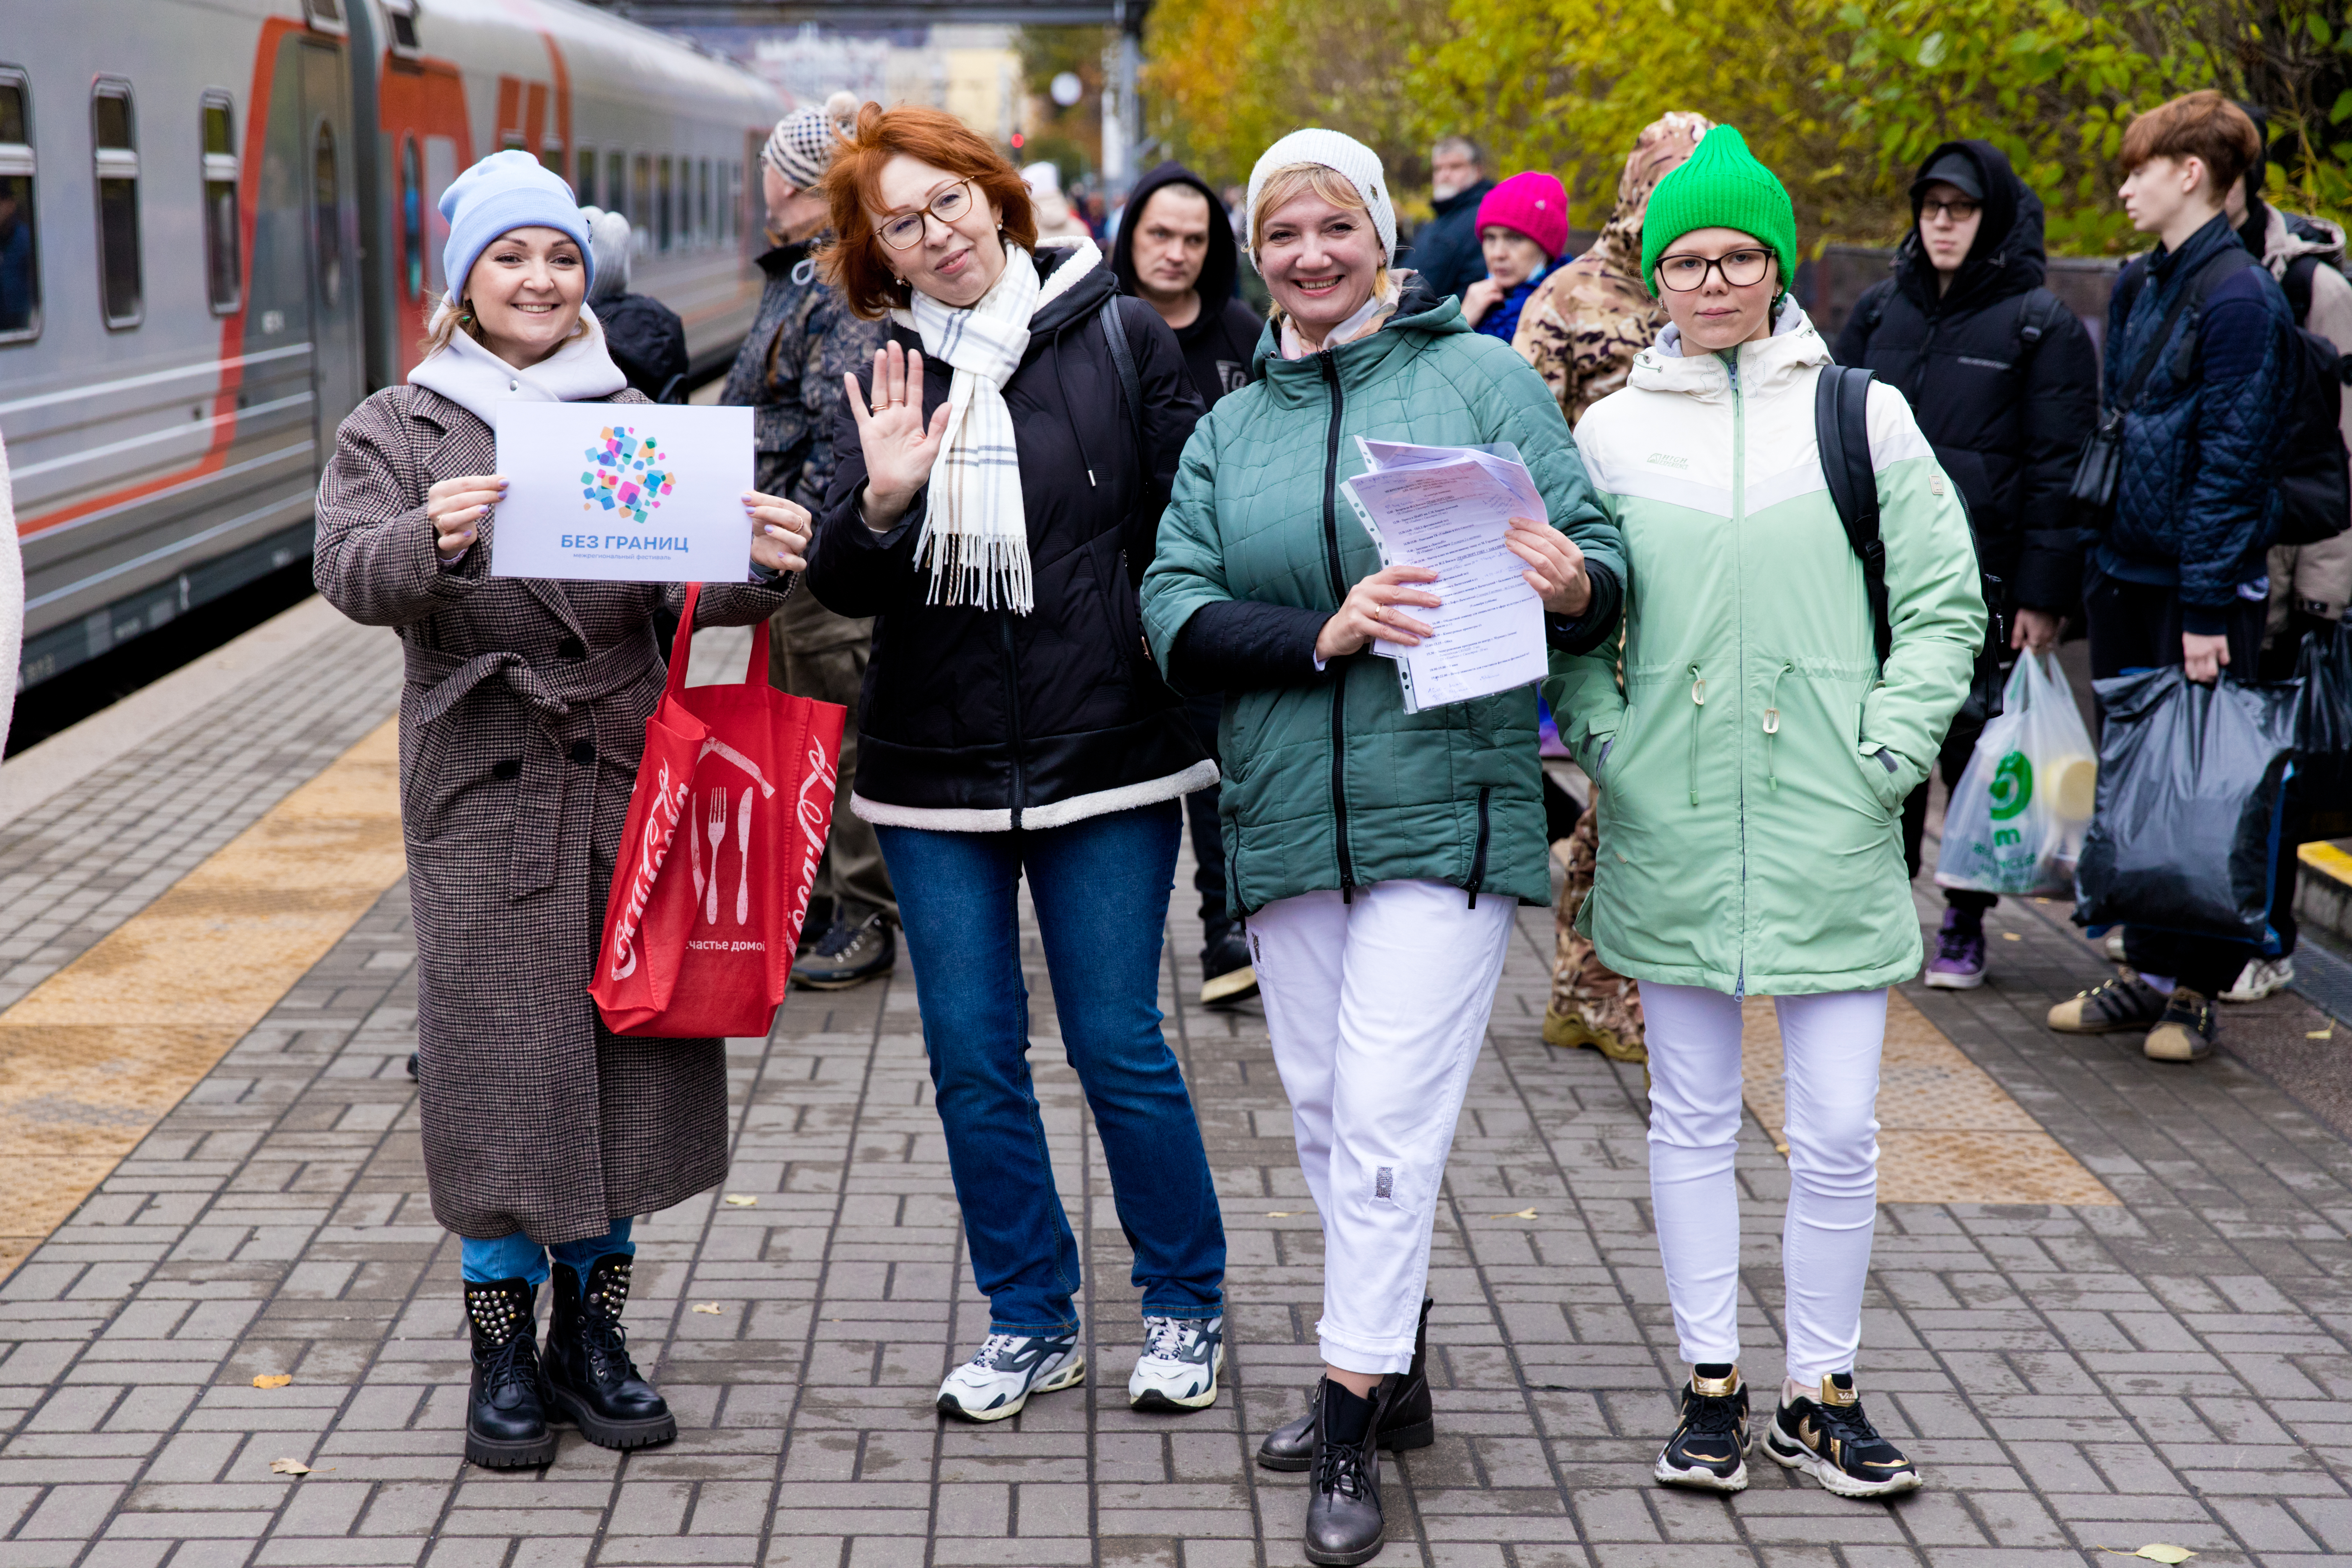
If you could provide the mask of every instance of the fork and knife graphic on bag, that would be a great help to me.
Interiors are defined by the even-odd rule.
[[[729,829],[729,792],[723,786],[709,793],[702,813],[688,817],[689,846],[697,902],[706,924],[716,924],[719,918],[720,887],[719,860]],[[734,913],[738,925],[748,924],[750,910],[749,882],[752,790],[745,788],[734,815],[740,873],[735,896]],[[709,875],[705,877],[702,856],[706,837],[710,858]]]

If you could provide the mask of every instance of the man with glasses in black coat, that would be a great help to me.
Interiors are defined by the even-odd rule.
[[[2000,698],[2017,650],[2053,647],[2066,613],[2081,602],[2081,550],[2068,499],[2077,452],[2097,416],[2098,363],[2087,329],[2042,284],[2045,270],[2042,205],[1995,146],[1981,141],[1950,141],[1932,151],[1910,189],[1916,226],[1898,248],[1894,275],[1864,294],[1834,345],[1838,363],[1868,368],[1904,394],[1939,461],[1967,500],[1990,618],[1970,695],[1954,720],[1938,759],[1948,789],[1957,782]],[[1981,984],[1987,969],[1982,914],[1999,900],[1993,893],[1952,889],[1925,980],[1931,988],[1969,989]],[[1923,782],[1906,803],[1903,827],[1907,866],[1917,877],[1929,786]]]

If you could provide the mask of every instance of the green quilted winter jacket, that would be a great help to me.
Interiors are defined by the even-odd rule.
[[[1364,468],[1353,437],[1445,445],[1512,442],[1546,500],[1550,520],[1583,549],[1595,587],[1593,605],[1571,624],[1547,621],[1554,649],[1594,647],[1613,632],[1622,565],[1616,531],[1601,517],[1568,428],[1542,380],[1504,342],[1469,331],[1453,298],[1436,301],[1408,293],[1397,316],[1375,333],[1295,361],[1282,359],[1273,327],[1262,335],[1255,361],[1260,379],[1220,401],[1187,443],[1142,592],[1144,631],[1154,657],[1178,688],[1225,693],[1220,739],[1228,897],[1237,914],[1311,891],[1422,879],[1539,904],[1550,901],[1534,686],[1408,715],[1393,662],[1366,651],[1315,668],[1314,637],[1353,584],[1380,568],[1377,548],[1337,487]]]
[[[1830,353],[1801,310],[1789,303],[1772,336],[1724,355],[1681,356],[1673,330],[1635,359],[1627,387],[1594,405],[1577,426],[1578,444],[1627,552],[1622,693],[1610,658],[1559,659],[1546,688],[1564,737],[1601,788],[1595,884],[1577,920],[1609,968],[1634,978],[1767,996],[1873,989],[1907,978],[1920,964],[1923,941],[1900,847],[1900,807],[1933,757],[1965,692],[1986,619],[1964,506],[1896,390],[1871,385],[1866,420],[1881,504],[1893,649],[1880,668],[1861,568],[1826,489],[1814,437],[1815,382]]]

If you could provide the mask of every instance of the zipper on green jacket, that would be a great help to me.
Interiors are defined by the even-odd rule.
[[[1328,570],[1335,607],[1344,604],[1347,589],[1343,574],[1336,511],[1337,467],[1340,451],[1344,402],[1334,354],[1327,348],[1318,353],[1318,364],[1329,391],[1331,405],[1328,428],[1323,494],[1323,516]],[[1344,760],[1345,698],[1349,666],[1342,664],[1335,672],[1331,710],[1331,794],[1333,805],[1335,843],[1343,903],[1351,903],[1354,883],[1352,861],[1349,851]]]
[[[1777,792],[1778,783],[1774,764],[1774,741],[1780,724],[1780,715],[1777,706],[1777,691],[1780,679],[1793,669],[1792,662],[1784,661],[1773,677],[1761,726],[1765,738],[1765,758],[1769,788]]]
[[[1694,678],[1691,691],[1693,712],[1689,731],[1686,779],[1689,803],[1694,808],[1699,805],[1698,771],[1701,734],[1700,725],[1706,696],[1706,683],[1699,663],[1694,662],[1688,666],[1688,673]]]
[[[1733,542],[1735,557],[1735,583],[1746,582],[1742,549],[1745,516],[1745,407],[1738,370],[1738,349],[1735,347],[1724,355],[1734,401],[1733,501]],[[1739,734],[1735,715],[1732,735],[1735,752],[1736,813],[1740,896],[1738,928],[1739,961],[1734,993],[1735,1000],[1744,1000],[1746,993],[1746,947],[1748,931],[1748,848],[1746,838],[1744,743]],[[1736,628],[1735,680],[1740,692],[1745,691],[1746,664],[1744,601],[1736,601],[1735,622]]]

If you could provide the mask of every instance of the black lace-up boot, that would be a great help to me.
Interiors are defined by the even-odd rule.
[[[520,1278],[464,1284],[465,1304],[471,1331],[472,1370],[465,1453],[470,1463],[493,1468],[537,1467],[554,1460],[558,1438],[548,1429],[537,1342],[533,1287]]]
[[[1384,1523],[1379,1481],[1378,1430],[1390,1399],[1387,1381],[1368,1398],[1355,1394],[1328,1375],[1318,1387],[1316,1403],[1316,1447],[1304,1533],[1305,1556],[1311,1564],[1360,1565],[1378,1556],[1384,1542]]]
[[[1412,1362],[1407,1373],[1391,1375],[1384,1381],[1392,1393],[1378,1431],[1378,1447],[1394,1452],[1429,1447],[1433,1441],[1433,1413],[1426,1373],[1427,1327],[1434,1299],[1423,1298]],[[1257,1464],[1275,1471],[1305,1471],[1312,1466],[1316,1410],[1311,1404],[1308,1412],[1269,1433],[1257,1449]]]
[[[640,1376],[628,1353],[620,1318],[627,1300],[632,1258],[628,1254],[612,1253],[592,1264],[585,1283],[569,1265],[555,1264],[546,1371],[554,1418],[574,1422],[587,1439],[604,1447],[627,1450],[671,1441],[677,1435],[676,1420],[662,1396]]]

